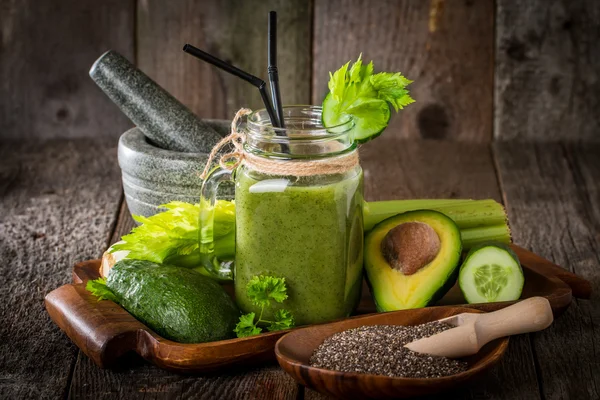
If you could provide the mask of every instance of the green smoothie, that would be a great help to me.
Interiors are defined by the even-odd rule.
[[[273,310],[283,307],[292,313],[297,325],[318,323],[349,316],[358,303],[362,281],[362,249],[363,245],[362,196],[362,173],[359,168],[343,175],[285,179],[269,178],[241,168],[236,175],[236,249],[235,288],[238,305],[245,312],[260,312],[260,308],[253,305],[246,296],[246,283],[255,275],[268,275],[286,278],[288,299]],[[273,315],[271,310],[266,309],[263,318],[268,319]]]

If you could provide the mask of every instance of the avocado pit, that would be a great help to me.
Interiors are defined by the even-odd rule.
[[[381,250],[384,257],[390,266],[405,275],[412,275],[434,260],[440,250],[441,246],[440,238],[431,226],[422,222],[405,222],[389,230],[381,243]]]

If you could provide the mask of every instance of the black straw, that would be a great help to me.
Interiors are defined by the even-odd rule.
[[[259,89],[259,91],[267,112],[271,121],[272,126],[279,127],[278,120],[266,91],[266,85],[265,81],[234,66],[224,61],[189,44],[184,44],[183,51],[196,57],[248,82]]]
[[[277,61],[277,14],[274,10],[269,12],[268,27],[268,74],[270,85],[273,106],[279,122],[279,127],[285,128],[285,126],[279,83]]]

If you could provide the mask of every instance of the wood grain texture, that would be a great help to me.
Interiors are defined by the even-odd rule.
[[[542,273],[551,274],[565,283],[571,288],[573,297],[584,299],[590,299],[592,292],[592,286],[591,282],[579,276],[568,270],[553,264],[548,260],[530,251],[524,249],[519,246],[513,244],[511,247],[515,252],[521,264],[525,264]]]
[[[482,199],[489,198],[502,201],[501,194],[496,177],[490,148],[487,144],[443,142],[432,140],[405,140],[390,132],[362,146],[360,150],[361,163],[365,177],[365,199],[369,201],[420,198],[465,198]]]
[[[590,300],[576,300],[556,323],[554,327],[544,332],[532,335],[536,365],[540,379],[540,388],[544,398],[596,399],[600,397],[599,353],[600,343],[600,264],[600,239],[599,233],[600,197],[600,145],[529,144],[506,142],[494,146],[500,176],[515,240],[521,244],[591,281],[593,292]]]
[[[78,350],[51,321],[42,304],[45,293],[71,280],[70,271],[75,261],[98,256],[105,245],[116,216],[115,212],[120,192],[119,171],[116,161],[116,142],[107,143],[100,140],[81,139],[76,141],[67,140],[2,142],[0,146],[1,171],[10,171],[0,177],[0,250],[3,301],[0,307],[0,398],[60,398],[64,394],[76,355]]]
[[[47,1],[23,0],[0,0],[0,138],[55,137],[94,137],[103,136],[116,137],[132,125],[93,82],[87,74],[94,60],[111,47],[129,58],[133,57],[134,0],[111,0],[98,2],[70,0]]]
[[[265,400],[276,399],[287,400],[296,398],[298,387],[292,378],[275,365],[259,368],[247,368],[239,370],[230,370],[224,373],[195,376],[180,375],[159,369],[136,356],[124,361],[118,369],[100,369],[81,353],[73,378],[70,394],[70,399],[95,399],[99,398],[140,399],[250,399]]]
[[[307,104],[310,96],[311,25],[310,2],[306,0],[274,0],[255,2],[232,0],[201,2],[190,0],[179,0],[167,2],[156,0],[138,0],[137,52],[138,66],[178,99],[201,117],[231,119],[239,107],[263,108],[258,90],[249,84],[183,52],[182,48],[185,43],[190,43],[248,72],[267,80],[267,24],[268,10],[278,11],[279,40],[278,51],[280,86],[284,104]]]
[[[116,223],[107,247],[115,243],[121,239],[121,237],[129,233],[136,225],[135,221],[134,221],[128,208],[127,203],[124,198],[122,195]]]
[[[494,2],[490,0],[436,0],[426,1],[398,0],[373,1],[367,0],[315,0],[314,20],[313,103],[320,104],[327,90],[328,72],[336,70],[348,60],[355,60],[362,51],[364,60],[374,60],[376,71],[401,71],[409,78],[416,81],[410,87],[416,102],[392,118],[389,129],[384,135],[395,135],[407,138],[447,139],[461,141],[489,142],[492,137],[492,129],[494,21]]]
[[[593,0],[498,0],[496,22],[497,40],[495,86],[495,137],[500,140],[523,139],[544,141],[567,140],[600,140],[600,115],[597,111],[600,107],[600,2]]]

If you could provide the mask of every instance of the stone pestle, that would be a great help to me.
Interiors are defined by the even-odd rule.
[[[111,50],[103,54],[93,65],[89,73],[91,77],[95,82],[106,94],[154,144],[165,149],[186,152],[209,153],[213,147],[222,137],[212,126],[203,121],[165,90],[121,55]]]

